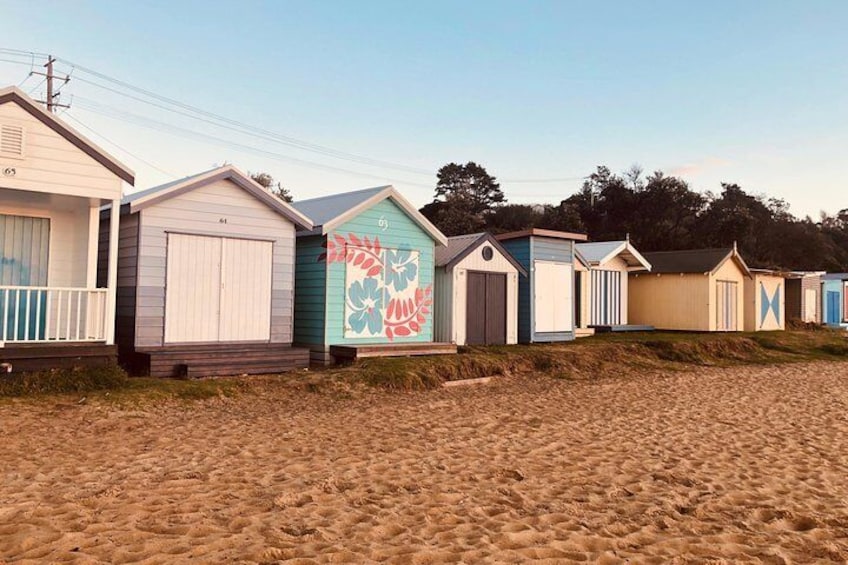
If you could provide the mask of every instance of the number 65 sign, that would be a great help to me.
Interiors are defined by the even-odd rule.
[[[8,177],[12,177],[16,175],[16,168],[12,167],[4,167],[2,170],[2,175]]]

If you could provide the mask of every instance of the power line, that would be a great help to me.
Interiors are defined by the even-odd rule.
[[[241,143],[229,140],[140,116],[135,114],[106,107],[99,108],[89,102],[78,100],[76,104],[77,108],[103,116],[108,118],[135,124],[146,128],[179,136],[198,139],[215,144],[228,147],[247,153],[272,158],[276,160],[293,163],[312,168],[316,168],[333,172],[338,172],[373,179],[380,179],[403,185],[414,186],[432,189],[434,186],[405,180],[388,178],[381,175],[361,172],[289,156]]]
[[[71,120],[79,126],[107,142],[129,156],[147,165],[172,178],[176,178],[179,176],[165,170],[145,159],[131,152],[114,141],[93,129],[69,113],[65,112],[63,117]]]

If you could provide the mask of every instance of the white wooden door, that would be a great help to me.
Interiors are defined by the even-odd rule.
[[[804,314],[804,321],[810,323],[816,322],[817,312],[817,307],[818,299],[816,290],[808,288],[804,290],[804,305],[805,309]]]
[[[220,318],[221,264],[222,238],[176,234],[168,234],[167,250],[166,292],[165,309],[165,343],[202,342],[218,341]]]
[[[182,343],[228,341],[267,341],[270,336],[272,262],[273,246],[271,242],[179,234],[169,234],[166,280],[165,343]]]
[[[224,239],[222,250],[222,270],[219,341],[264,341],[270,339],[272,263],[273,244],[269,242],[238,239]]]
[[[717,331],[738,331],[738,283],[731,281],[717,281]]]
[[[573,330],[573,290],[573,272],[570,264],[541,261],[534,261],[534,315],[535,321],[534,328],[536,333],[568,332]]]

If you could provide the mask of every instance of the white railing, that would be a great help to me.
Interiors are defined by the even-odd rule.
[[[0,285],[0,342],[5,343],[93,342],[104,341],[106,337],[106,289],[12,286]]]

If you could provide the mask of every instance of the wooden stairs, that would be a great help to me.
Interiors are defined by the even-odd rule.
[[[274,374],[309,367],[309,350],[304,348],[296,348],[283,344],[264,344],[224,344],[176,345],[154,348],[146,348],[137,352],[143,359],[142,371],[152,377],[187,377],[228,376],[250,374]]]

